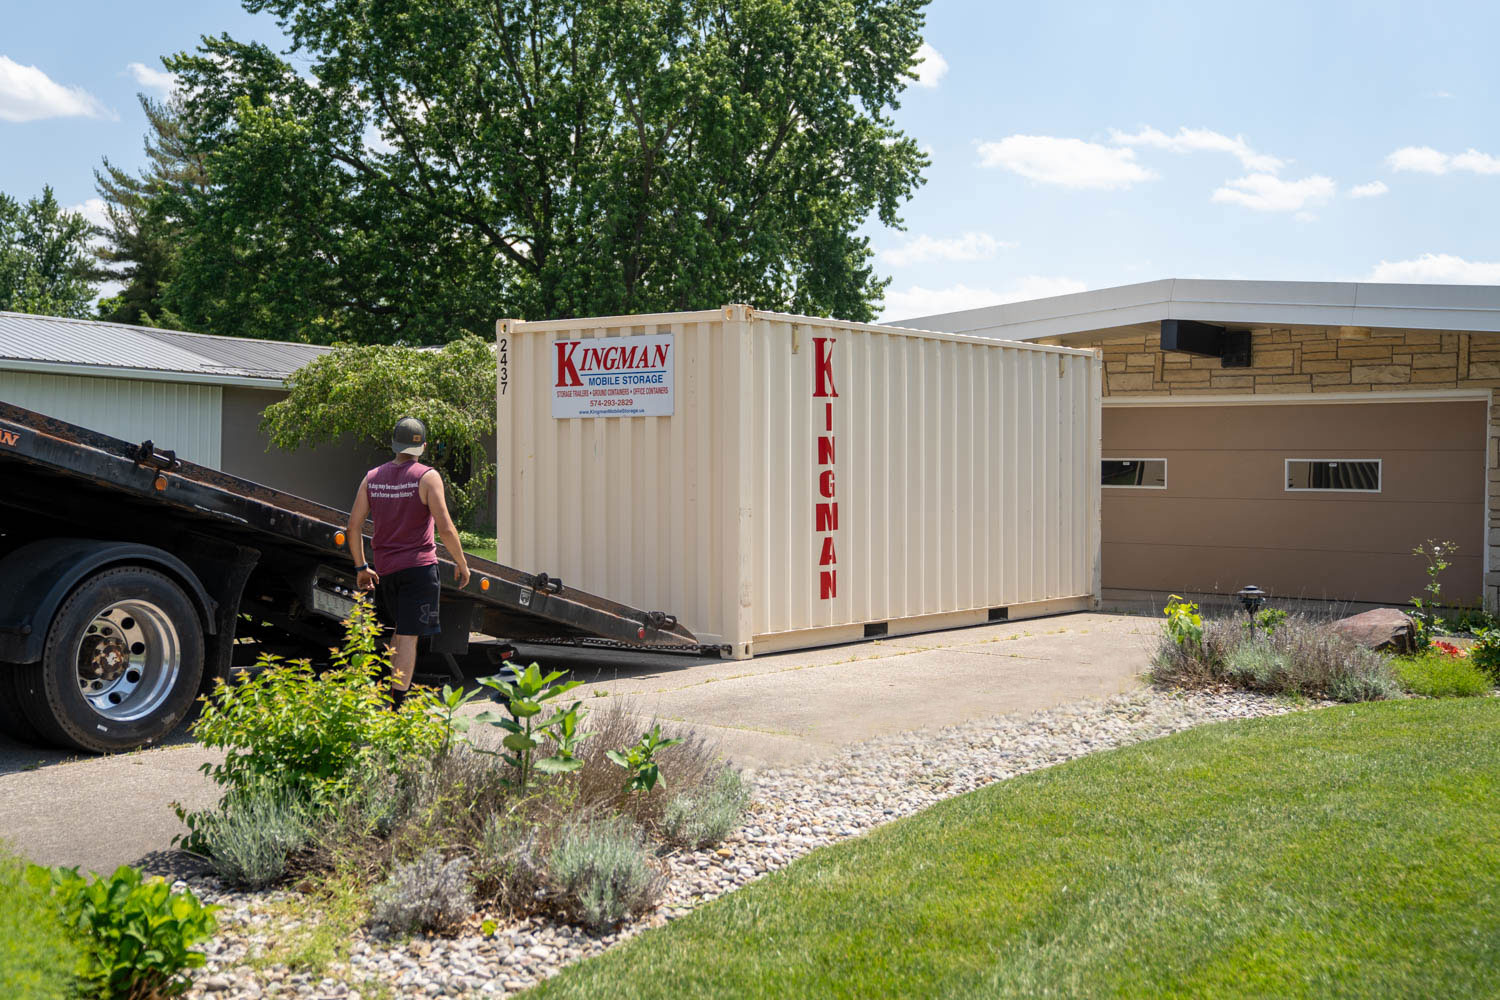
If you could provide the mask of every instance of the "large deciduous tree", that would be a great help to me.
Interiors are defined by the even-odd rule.
[[[0,192],[0,310],[78,318],[89,315],[100,276],[89,243],[96,230],[79,214],[61,209],[51,188],[45,186],[41,195],[23,203]]]
[[[310,340],[442,342],[466,330],[486,335],[500,315],[533,319],[713,307],[728,301],[867,320],[884,290],[858,227],[873,215],[893,226],[927,159],[889,118],[914,66],[927,0],[277,0],[243,0],[247,10],[272,12],[291,39],[302,72],[265,47],[220,37],[165,61],[181,80],[184,118],[206,160],[208,188],[192,194],[180,268],[168,299],[189,326],[218,332]]]

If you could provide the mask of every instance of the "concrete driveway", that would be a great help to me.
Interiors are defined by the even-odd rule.
[[[523,660],[572,671],[586,686],[577,692],[597,708],[606,699],[622,698],[634,713],[691,728],[720,740],[725,756],[744,767],[759,768],[810,761],[848,744],[891,733],[939,727],[1117,693],[1139,684],[1159,628],[1155,620],[1125,615],[1082,613],[768,655],[745,662],[546,646],[522,647]],[[36,862],[106,870],[123,863],[143,863],[155,871],[170,871],[183,860],[169,851],[171,836],[182,831],[169,806],[174,800],[193,810],[212,804],[218,796],[198,768],[214,754],[180,736],[177,744],[106,758],[84,758],[17,745],[0,735],[0,838]]]

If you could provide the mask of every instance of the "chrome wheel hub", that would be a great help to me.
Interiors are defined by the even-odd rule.
[[[110,605],[99,612],[85,629],[76,649],[77,678],[81,694],[96,714],[121,723],[153,713],[169,696],[180,670],[181,652],[178,634],[168,615],[155,605],[142,601],[126,600]]]

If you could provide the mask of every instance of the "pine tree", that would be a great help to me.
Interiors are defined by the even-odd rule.
[[[193,152],[176,100],[159,101],[137,95],[150,127],[143,144],[150,165],[137,176],[104,159],[102,168],[95,170],[96,188],[106,204],[105,242],[96,252],[110,279],[124,284],[119,293],[99,303],[99,317],[121,323],[179,328],[181,324],[162,298],[177,269],[183,217],[188,208],[188,194],[205,186],[202,154]]]

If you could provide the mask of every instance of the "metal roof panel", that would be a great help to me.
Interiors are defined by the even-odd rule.
[[[216,376],[282,379],[329,349],[312,345],[230,338],[96,321],[0,312],[0,364],[10,361],[84,365],[133,371],[156,371],[197,375],[209,380]]]

